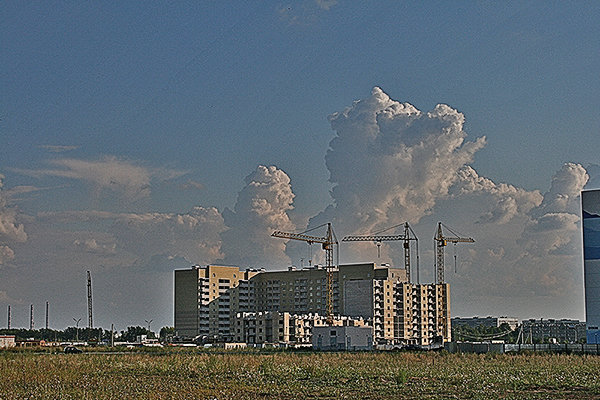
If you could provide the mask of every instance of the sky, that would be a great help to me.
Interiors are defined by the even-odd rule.
[[[276,270],[305,265],[311,254],[307,245],[269,237],[274,230],[301,232],[331,221],[337,236],[372,233],[409,221],[420,241],[420,282],[433,282],[433,238],[438,220],[476,243],[447,247],[446,277],[451,286],[452,315],[584,319],[583,280],[579,192],[600,187],[600,24],[600,5],[596,2],[416,2],[300,0],[253,2],[63,2],[5,2],[0,5],[0,139],[0,316],[11,306],[13,327],[29,327],[29,304],[35,305],[35,327],[43,327],[45,301],[50,302],[50,328],[62,329],[87,316],[86,270],[93,275],[94,325],[121,330],[153,319],[152,330],[173,325],[173,269],[196,265],[219,264]],[[340,244],[340,262],[403,263],[400,243],[384,244],[380,258],[373,243]],[[323,253],[313,250],[314,262],[322,262]]]

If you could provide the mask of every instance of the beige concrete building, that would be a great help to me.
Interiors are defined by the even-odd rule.
[[[394,344],[409,344],[426,346],[436,343],[442,343],[451,341],[450,301],[449,292],[449,284],[413,284],[405,282],[395,283],[394,290],[394,311],[395,315],[394,328]]]
[[[191,338],[199,336],[204,336],[226,341],[230,339],[230,328],[233,318],[237,312],[249,311],[253,310],[252,302],[253,298],[252,288],[249,279],[260,272],[256,270],[241,271],[238,267],[209,265],[204,267],[195,266],[189,269],[175,271],[175,328],[177,336]]]
[[[266,343],[299,346],[311,345],[315,328],[328,326],[326,316],[315,314],[296,315],[287,312],[266,311],[262,312],[238,313],[234,319],[233,330],[233,341],[251,344],[262,344]],[[333,326],[338,327],[346,326],[359,327],[368,327],[372,340],[373,332],[371,327],[366,325],[365,320],[339,316],[333,319]]]
[[[273,271],[263,272],[255,276],[252,280],[255,291],[255,303],[256,311],[280,311],[301,314],[317,313],[325,316],[327,303],[326,269],[320,266],[297,269],[291,267],[285,271]],[[389,282],[406,281],[406,271],[402,268],[392,268],[386,265],[378,266],[374,263],[353,264],[341,265],[333,272],[333,315],[348,315],[345,310],[345,300],[346,286],[348,282],[359,281],[389,280]],[[369,319],[371,315],[358,315]]]

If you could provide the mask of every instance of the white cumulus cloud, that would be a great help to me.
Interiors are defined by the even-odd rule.
[[[221,234],[223,242],[222,250],[225,256],[223,262],[229,264],[253,266],[254,267],[287,265],[290,261],[285,252],[285,241],[276,239],[270,236],[275,230],[294,231],[295,227],[289,217],[288,212],[292,210],[294,196],[291,186],[290,179],[286,173],[274,166],[260,166],[245,178],[245,187],[239,192],[237,201],[233,210],[226,209],[223,213],[224,220],[228,229]]]
[[[0,265],[5,264],[9,261],[13,260],[15,256],[14,250],[11,246],[15,243],[22,243],[26,241],[28,237],[23,224],[17,222],[17,208],[9,206],[5,193],[3,181],[5,177],[0,173]]]
[[[120,214],[116,220],[112,229],[118,241],[126,250],[135,254],[142,259],[153,255],[164,254],[174,257],[182,257],[193,263],[204,264],[211,263],[222,256],[220,234],[225,228],[221,214],[216,208],[196,206],[190,212],[181,214],[167,213]]]
[[[333,204],[311,220],[310,227],[331,221],[338,232],[351,233],[368,233],[405,222],[416,223],[425,215],[430,213],[438,200],[448,196],[450,187],[457,181],[462,167],[471,162],[475,153],[485,145],[485,137],[468,142],[466,133],[463,129],[464,115],[447,105],[440,104],[431,111],[424,113],[412,105],[391,99],[382,89],[375,87],[368,98],[357,101],[343,111],[332,114],[329,119],[336,134],[325,157],[332,185]]]

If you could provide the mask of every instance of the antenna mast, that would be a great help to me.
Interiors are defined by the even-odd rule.
[[[92,304],[92,289],[91,276],[90,271],[87,271],[87,288],[88,310],[88,322],[89,328],[93,328]]]

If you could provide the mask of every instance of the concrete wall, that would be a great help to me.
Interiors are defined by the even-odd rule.
[[[373,284],[372,280],[365,280],[349,280],[344,283],[344,300],[343,300],[345,315],[353,317],[361,317],[365,319],[373,318]]]

